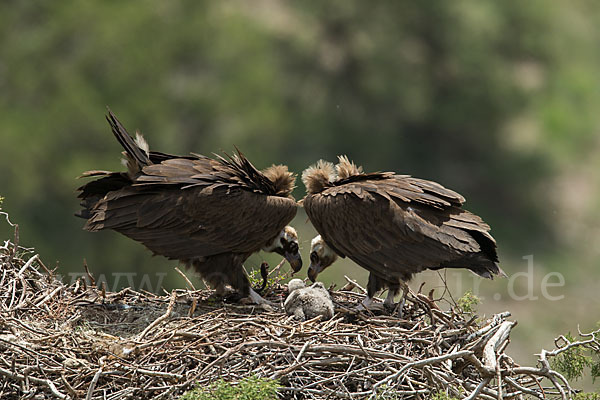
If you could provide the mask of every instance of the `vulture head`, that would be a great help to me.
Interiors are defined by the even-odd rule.
[[[354,162],[349,160],[347,156],[343,155],[338,157],[338,163],[335,167],[336,175],[336,179],[340,180],[342,179],[346,179],[352,176],[355,176],[363,174],[363,170],[362,166],[357,166]]]
[[[302,260],[299,252],[298,237],[296,230],[290,226],[286,226],[273,240],[269,242],[261,249],[266,252],[274,252],[283,256],[290,264],[294,272],[298,272],[302,266]]]
[[[275,191],[275,195],[282,196],[290,196],[292,191],[295,187],[295,183],[296,175],[288,170],[288,167],[284,165],[273,165],[261,171],[264,176],[273,184]]]
[[[318,162],[305,170],[302,175],[302,180],[307,189],[308,193],[318,193],[328,187],[336,178],[336,171],[334,165],[331,163],[320,159]]]
[[[308,276],[311,281],[314,282],[320,272],[335,262],[338,256],[325,242],[319,234],[311,241],[310,260],[310,265],[308,271]]]

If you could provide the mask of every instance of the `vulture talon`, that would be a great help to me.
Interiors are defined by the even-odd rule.
[[[353,309],[356,311],[363,311],[370,312],[370,308],[373,304],[373,300],[370,296],[366,296],[361,303],[360,303]]]
[[[222,301],[225,303],[237,303],[241,302],[244,298],[240,293],[236,292],[231,292],[222,296]]]
[[[264,305],[272,307],[276,306],[275,305],[274,303],[270,301],[265,299],[259,294],[251,288],[250,287],[250,292],[248,297],[247,297],[252,303],[260,305]]]
[[[396,309],[397,304],[393,303],[386,303],[384,302],[383,306],[385,310],[389,315],[393,315]]]
[[[402,319],[403,319],[404,313],[404,306],[406,301],[406,297],[404,296],[403,295],[400,301],[397,306],[397,318]]]

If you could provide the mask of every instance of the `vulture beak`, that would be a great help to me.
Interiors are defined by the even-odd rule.
[[[316,262],[316,263],[311,261],[311,263],[308,270],[308,275],[309,279],[313,282],[315,282],[318,275],[324,268],[321,265],[320,261]]]
[[[284,254],[285,259],[288,261],[294,272],[298,272],[301,269],[302,265],[302,260],[299,252],[298,251],[294,252],[285,251]]]

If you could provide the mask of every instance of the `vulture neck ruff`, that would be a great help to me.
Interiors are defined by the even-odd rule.
[[[361,166],[357,166],[352,162],[350,162],[346,156],[339,156],[339,162],[335,167],[332,163],[320,160],[316,164],[311,166],[304,171],[302,175],[302,180],[306,187],[308,194],[316,194],[331,187],[341,186],[349,183],[370,180],[381,180],[389,178],[393,176],[394,172],[384,172],[364,173]]]

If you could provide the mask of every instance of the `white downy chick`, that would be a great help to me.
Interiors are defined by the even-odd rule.
[[[288,315],[293,315],[297,318],[303,320],[308,320],[320,315],[322,320],[327,320],[333,317],[334,311],[333,303],[328,291],[321,282],[317,282],[306,288],[303,281],[299,279],[292,279],[288,284],[289,295],[283,304]]]

